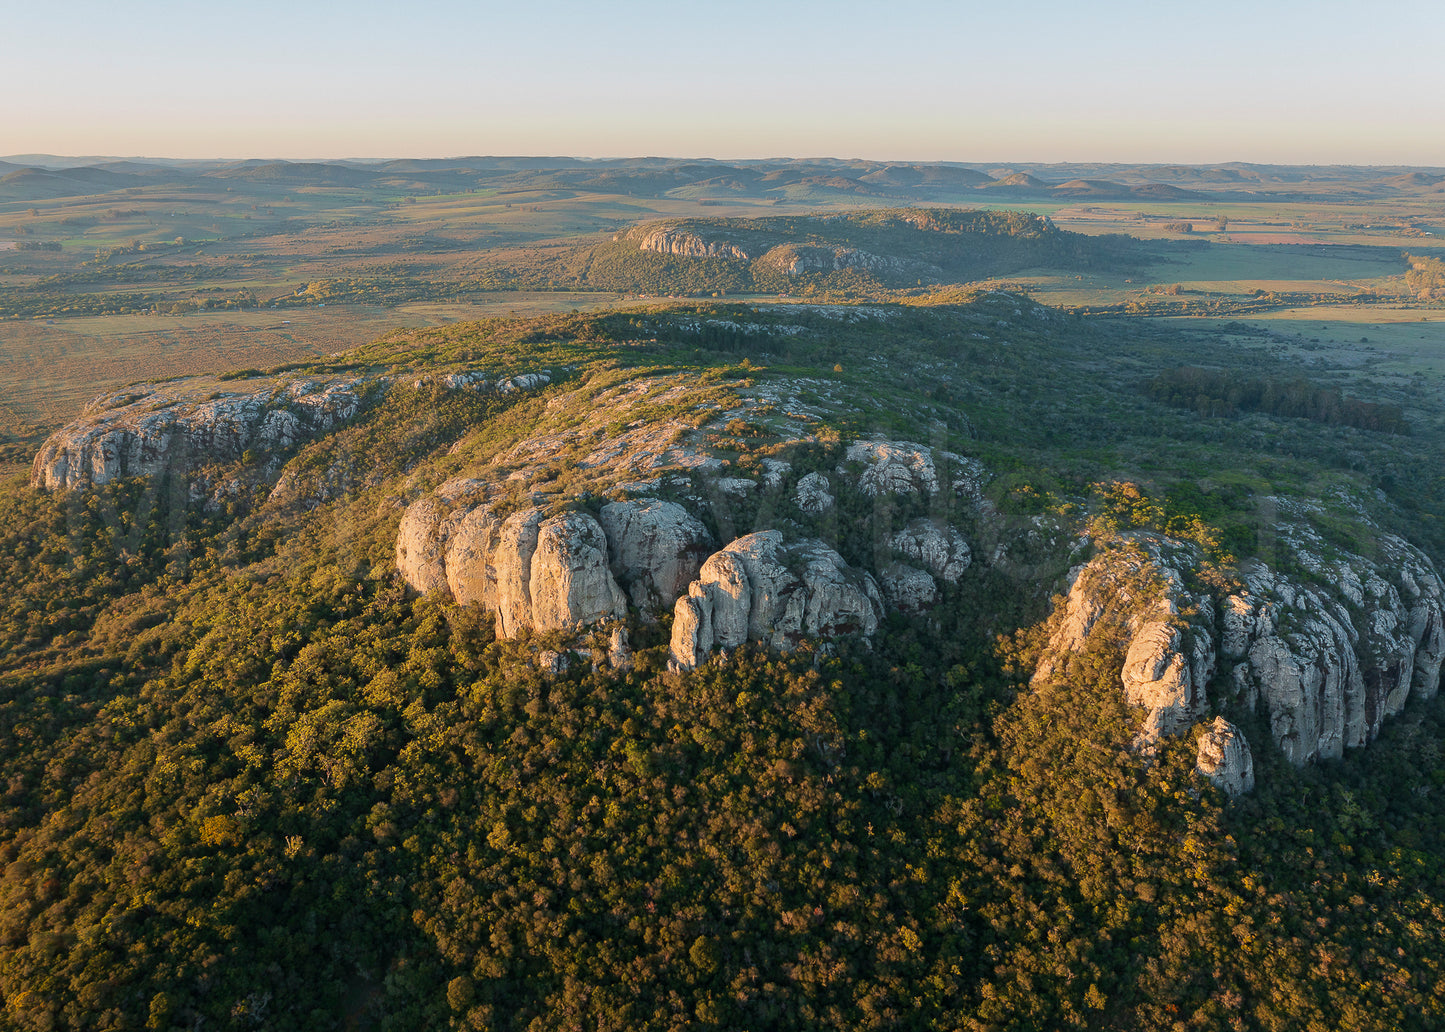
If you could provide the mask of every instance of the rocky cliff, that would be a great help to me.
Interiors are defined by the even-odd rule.
[[[695,233],[665,224],[660,226],[649,224],[633,230],[628,234],[628,238],[636,241],[640,250],[672,255],[697,258],[729,258],[746,260],[751,257],[744,249],[729,241],[706,241]]]
[[[187,471],[207,464],[239,461],[249,453],[260,459],[290,449],[305,439],[332,430],[358,415],[368,395],[381,387],[361,377],[289,381],[241,381],[215,386],[209,381],[188,380],[143,385],[97,398],[77,419],[50,437],[39,451],[33,465],[31,484],[48,489],[89,488],[123,476],[151,476],[174,470]]]
[[[819,540],[785,541],[780,531],[764,531],[742,536],[708,559],[686,595],[678,599],[674,616],[670,665],[677,670],[691,670],[704,661],[714,646],[732,648],[751,640],[782,649],[792,648],[805,638],[822,638],[845,633],[873,635],[884,612],[882,594],[870,573],[850,568],[838,553]]]
[[[495,479],[457,476],[411,503],[401,519],[396,542],[396,569],[418,592],[448,594],[459,604],[477,604],[495,613],[498,636],[513,637],[525,631],[574,630],[633,612],[643,621],[674,614],[671,666],[682,671],[703,663],[714,647],[730,649],[749,641],[787,650],[808,639],[875,634],[888,606],[912,614],[928,609],[972,564],[971,548],[959,529],[940,518],[916,517],[884,539],[883,563],[877,572],[853,566],[822,540],[774,529],[743,534],[721,548],[701,516],[727,521],[729,507],[761,492],[793,500],[800,516],[831,507],[830,479],[819,472],[799,473],[787,460],[763,459],[757,477],[725,477],[727,460],[693,452],[676,441],[661,449],[657,425],[630,428],[576,464],[584,483],[622,495],[658,487],[664,478],[617,483],[618,476],[637,469],[634,447],[645,443],[650,469],[687,469],[691,477],[669,479],[686,503],[645,495],[619,498],[587,513],[566,502],[551,508],[505,502],[517,472]],[[865,439],[846,447],[832,476],[836,486],[866,500],[888,495],[928,497],[946,491],[973,510],[984,474],[977,462],[909,442]],[[506,455],[557,454],[574,431],[563,436],[543,435],[518,443]]]
[[[1074,572],[1070,591],[1055,610],[1048,644],[1033,678],[1036,685],[1067,674],[1070,657],[1085,652],[1099,636],[1124,642],[1119,682],[1126,701],[1146,711],[1137,745],[1148,752],[1164,737],[1188,733],[1217,709],[1263,710],[1276,744],[1293,764],[1332,758],[1375,739],[1385,719],[1400,712],[1410,697],[1432,698],[1438,691],[1445,650],[1445,586],[1427,556],[1395,535],[1380,534],[1374,559],[1335,550],[1328,558],[1303,524],[1285,524],[1282,537],[1301,573],[1289,577],[1256,560],[1243,564],[1223,586],[1208,587],[1197,548],[1156,535],[1137,534],[1103,543],[1099,555]],[[1253,781],[1251,753],[1238,728],[1210,729],[1200,745],[1200,770],[1234,792]]]
[[[399,512],[394,566],[410,588],[490,611],[500,638],[612,625],[621,635],[611,651],[630,660],[623,623],[672,620],[668,664],[681,672],[746,643],[786,650],[843,635],[874,636],[889,611],[923,617],[979,570],[1014,578],[1023,592],[1044,587],[1010,555],[1017,541],[1061,557],[1080,527],[1054,517],[1004,520],[984,495],[990,475],[975,458],[905,440],[823,437],[824,416],[849,412],[849,402],[825,379],[778,379],[723,388],[674,371],[642,375],[612,368],[537,402],[522,433],[474,453],[465,434],[394,491],[382,510]],[[1169,738],[1194,736],[1200,773],[1233,792],[1248,790],[1257,751],[1224,716],[1259,712],[1282,754],[1299,765],[1369,743],[1411,698],[1434,696],[1445,657],[1445,585],[1427,556],[1398,536],[1373,533],[1368,556],[1329,547],[1310,529],[1309,505],[1278,499],[1279,554],[1209,578],[1197,547],[1143,531],[1100,540],[1096,557],[1075,570],[1055,613],[1033,683],[1071,676],[1071,661],[1104,639],[1117,641],[1117,684],[1124,701],[1140,710],[1137,750],[1146,757]],[[326,377],[304,380],[178,381],[107,395],[47,441],[34,462],[33,483],[48,489],[88,489],[116,478],[246,462],[275,481],[274,503],[298,474],[287,452],[362,416],[369,400],[389,390],[487,391],[516,398],[571,373],[456,368],[407,378]],[[738,427],[764,426],[775,442],[759,455],[733,446]]]

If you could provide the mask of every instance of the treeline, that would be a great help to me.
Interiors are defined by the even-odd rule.
[[[1399,405],[1369,402],[1346,396],[1338,388],[1317,386],[1302,378],[1287,380],[1252,377],[1232,371],[1182,366],[1160,373],[1146,383],[1145,392],[1152,399],[1173,407],[1192,410],[1203,416],[1233,417],[1243,413],[1257,413],[1306,419],[1323,424],[1405,435],[1412,432]]]

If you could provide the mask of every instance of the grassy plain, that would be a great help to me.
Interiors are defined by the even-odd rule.
[[[495,179],[410,181],[405,170],[382,180],[352,171],[312,183],[285,180],[296,168],[173,178],[158,173],[123,188],[63,196],[26,195],[0,182],[0,313],[0,427],[0,447],[21,453],[107,386],[129,380],[283,363],[352,347],[395,327],[433,326],[495,315],[535,315],[637,303],[623,293],[585,289],[593,247],[638,222],[661,218],[726,218],[836,211],[907,203],[864,186],[881,174],[876,168],[662,169],[642,166],[581,176],[542,170]],[[1445,196],[1430,179],[1317,170],[1314,178],[1284,175],[1175,199],[1082,200],[1048,189],[1013,191],[942,185],[929,205],[1021,210],[1049,216],[1059,228],[1093,235],[1123,232],[1148,243],[1149,262],[1130,271],[1039,269],[997,281],[1063,308],[1158,317],[1194,316],[1187,324],[1209,331],[1241,318],[1305,362],[1326,361],[1383,375],[1438,377],[1445,367],[1435,320],[1445,320],[1443,305],[1404,294],[1405,253],[1445,254]],[[1039,175],[1096,180],[1091,170],[1055,169]],[[1148,182],[1154,170],[1120,170],[1121,183]],[[892,165],[887,176],[908,178]]]

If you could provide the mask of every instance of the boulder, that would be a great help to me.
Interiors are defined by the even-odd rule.
[[[714,640],[712,625],[712,601],[707,587],[698,581],[691,585],[687,594],[677,599],[675,606],[668,667],[672,671],[690,671],[701,665],[713,648]]]
[[[801,477],[795,487],[795,500],[799,509],[806,513],[816,515],[830,510],[836,502],[830,491],[831,486],[827,476],[814,472]]]
[[[933,577],[926,571],[901,563],[895,562],[887,565],[880,571],[878,579],[884,596],[892,606],[902,612],[914,614],[919,613],[932,606],[937,600],[937,588]]]
[[[1251,791],[1256,783],[1252,755],[1247,739],[1237,727],[1222,717],[1215,717],[1200,735],[1197,747],[1196,771],[1234,798]]]
[[[911,521],[890,540],[892,547],[907,558],[922,566],[945,583],[956,584],[972,562],[971,549],[961,533],[950,525],[925,518],[918,518]]]
[[[611,669],[619,671],[629,670],[633,667],[634,657],[626,629],[620,625],[615,627],[610,631],[607,655],[607,662]]]

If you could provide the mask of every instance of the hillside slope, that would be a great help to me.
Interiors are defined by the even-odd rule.
[[[1445,648],[1436,413],[1382,392],[1360,404],[1401,405],[1412,435],[1260,410],[1212,416],[1155,401],[1150,384],[1200,357],[1200,340],[1165,330],[1068,318],[1010,293],[977,293],[936,305],[701,306],[403,331],[306,368],[131,387],[98,400],[38,454],[31,483],[5,484],[0,752],[7,791],[0,809],[0,988],[12,1028],[146,1027],[402,1028],[1143,1028],[1429,1028],[1441,1023],[1439,937],[1445,930],[1441,661]],[[1256,356],[1254,373],[1286,380],[1300,371]],[[752,247],[721,232],[702,244]]]
[[[584,280],[595,288],[656,293],[739,292],[832,292],[865,295],[926,284],[962,283],[1031,268],[1126,268],[1145,259],[1140,242],[1122,237],[1090,237],[1059,230],[1046,219],[1024,213],[912,208],[849,212],[837,215],[740,219],[685,219],[643,224],[593,250]]]

